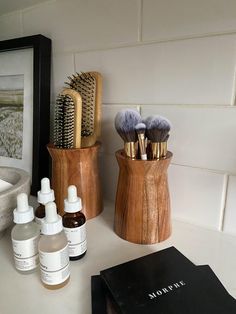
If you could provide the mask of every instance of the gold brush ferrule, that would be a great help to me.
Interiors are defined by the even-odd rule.
[[[161,145],[161,158],[164,158],[162,159],[166,158],[167,152],[167,140],[166,142],[162,142],[160,143]]]
[[[138,135],[139,146],[140,150],[141,160],[147,160],[146,147],[145,137],[143,133],[141,133],[139,134]]]
[[[152,160],[159,159],[157,160],[161,159],[161,142],[151,142],[151,149],[150,156]]]
[[[127,157],[128,157],[134,160],[135,158],[136,160],[136,153],[135,142],[125,142],[124,145],[124,149]]]

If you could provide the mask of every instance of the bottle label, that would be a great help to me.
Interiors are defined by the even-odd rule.
[[[86,231],[86,224],[85,222],[82,226],[75,228],[65,228],[64,226],[64,230],[68,240],[69,246],[69,256],[71,257],[75,257],[81,255],[87,250]]]
[[[69,261],[68,248],[68,244],[67,246],[62,249],[62,250],[54,252],[45,252],[39,251],[40,266],[41,272],[41,278],[44,283],[48,285],[56,285],[62,283],[70,276]]]
[[[19,240],[12,239],[13,248],[15,265],[16,269],[20,270],[21,271],[27,271],[35,269],[38,265],[39,263],[38,246],[39,236],[30,239],[24,240],[19,241]]]

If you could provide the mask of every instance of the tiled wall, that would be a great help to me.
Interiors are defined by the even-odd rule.
[[[173,125],[169,146],[174,155],[169,171],[169,181],[171,194],[173,217],[195,224],[236,234],[236,117],[235,94],[236,38],[236,4],[235,0],[216,0],[118,0],[53,0],[23,10],[0,16],[0,40],[40,33],[52,39],[53,45],[52,76],[52,105],[67,76],[77,71],[98,70],[104,76],[102,153],[101,164],[104,198],[114,199],[118,172],[118,167],[113,153],[122,146],[122,142],[114,130],[113,122],[116,112],[123,108],[132,107],[140,111],[143,117],[152,114],[161,114],[170,119]]]

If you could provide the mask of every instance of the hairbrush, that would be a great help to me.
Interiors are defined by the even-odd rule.
[[[141,118],[140,114],[136,111],[131,109],[124,109],[126,110],[122,110],[116,114],[115,121],[115,127],[119,135],[120,135],[124,142],[124,149],[126,154],[128,158],[136,159],[136,153],[135,142],[136,144],[138,138],[137,135],[135,128],[136,125],[141,122]]]
[[[80,94],[76,91],[71,89],[64,89],[58,96],[56,100],[55,110],[54,127],[54,143],[55,147],[60,148],[80,148],[81,144],[81,118],[82,102]]]
[[[159,116],[150,116],[143,121],[146,125],[146,134],[151,143],[151,154],[150,159],[158,159],[165,158],[167,153],[167,141],[169,137],[169,132],[171,127],[170,123],[166,118]]]
[[[93,146],[101,134],[101,109],[102,81],[102,77],[100,73],[96,72],[82,72],[67,78],[70,80],[66,84],[72,89],[77,91],[81,95],[82,101],[82,109],[81,132],[81,146],[84,147]]]
[[[146,125],[143,123],[138,123],[135,127],[136,132],[137,132],[139,144],[140,151],[140,155],[142,160],[147,160],[146,148],[145,137]]]

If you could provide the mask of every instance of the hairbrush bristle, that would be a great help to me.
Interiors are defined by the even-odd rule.
[[[148,139],[152,141],[153,142],[165,142],[171,127],[169,120],[166,119],[166,118],[159,116],[151,116],[147,118],[144,121],[146,125],[146,132]]]
[[[94,125],[95,109],[96,87],[96,79],[92,74],[88,72],[88,73],[81,72],[80,74],[76,72],[76,75],[72,75],[72,77],[68,77],[69,81],[69,82],[64,83],[66,84],[71,88],[77,91],[81,95],[82,99],[82,111],[81,132],[81,136],[83,137],[87,137],[93,134],[94,132]]]
[[[63,95],[61,94],[57,97],[56,102],[55,110],[54,129],[54,145],[58,148],[71,148],[73,147],[74,139],[74,121],[75,105],[72,98],[68,95]]]
[[[124,141],[125,142],[136,142],[137,140],[137,135],[135,130],[135,126],[139,123],[141,122],[141,118],[140,114],[136,111],[131,109],[124,109],[126,110],[122,110],[116,114],[115,121],[115,127],[118,133]]]

